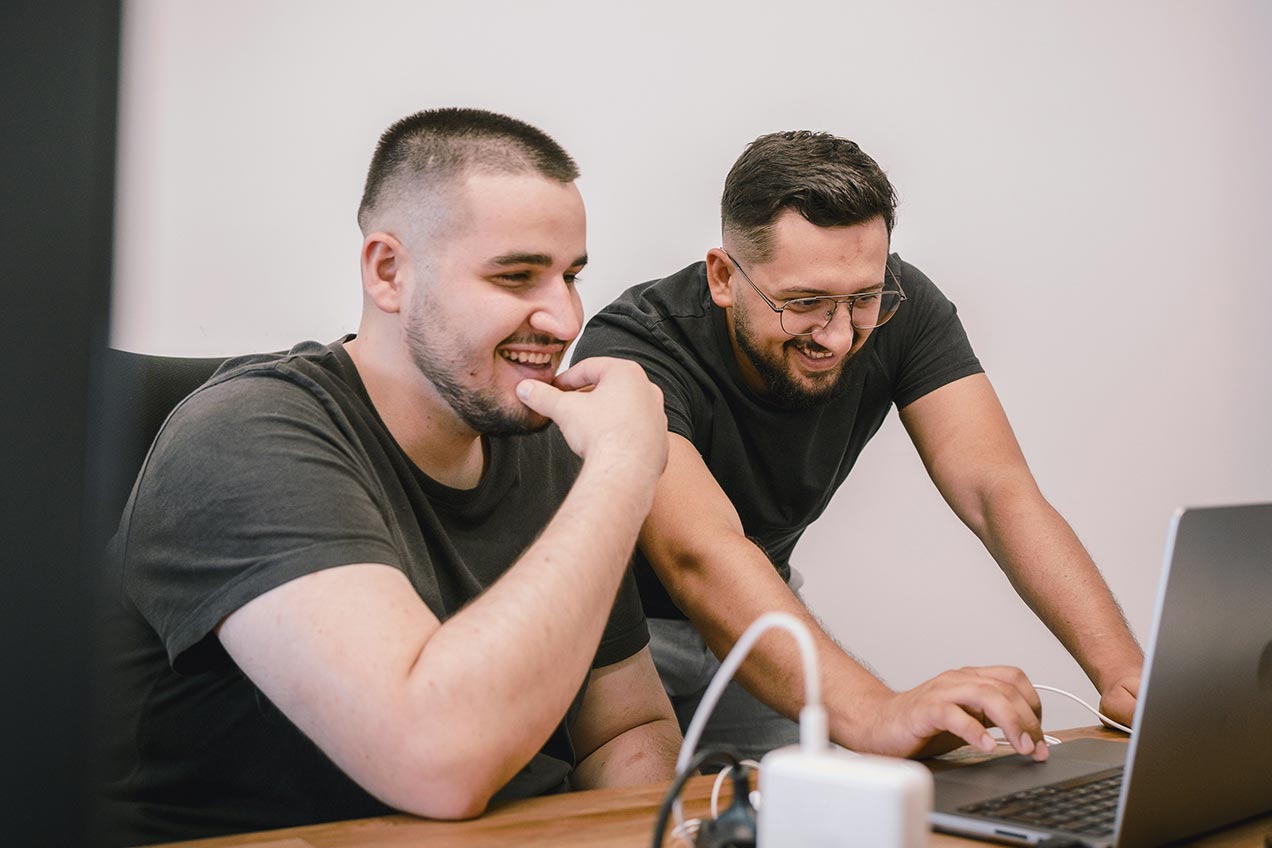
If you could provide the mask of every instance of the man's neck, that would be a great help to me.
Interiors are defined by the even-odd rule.
[[[485,464],[485,453],[480,435],[466,426],[411,362],[398,362],[359,337],[345,345],[376,411],[395,440],[413,463],[428,476],[444,485],[459,489],[472,489],[479,483]]]

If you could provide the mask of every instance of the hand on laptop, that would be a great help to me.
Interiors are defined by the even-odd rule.
[[[1014,750],[1040,762],[1048,757],[1047,745],[1042,740],[1041,703],[1037,693],[1022,670],[1007,666],[987,666],[946,671],[910,690],[892,694],[878,709],[863,750],[899,757],[921,757],[934,756],[967,744],[986,752],[995,750],[998,742],[987,733],[986,727],[999,727]]]
[[[1138,669],[1133,673],[1118,678],[1102,693],[1099,705],[1099,709],[1102,714],[1126,726],[1131,726],[1140,684],[1140,673]]]

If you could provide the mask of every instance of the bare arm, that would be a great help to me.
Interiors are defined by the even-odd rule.
[[[533,756],[557,725],[587,674],[666,451],[660,395],[634,364],[590,359],[587,368],[570,370],[557,379],[566,390],[594,384],[593,392],[562,392],[541,384],[526,401],[556,421],[585,462],[573,489],[540,537],[492,587],[444,624],[431,613],[399,570],[378,564],[351,565],[305,575],[258,597],[224,619],[218,633],[229,654],[262,691],[360,785],[393,807],[430,817],[459,818],[480,814],[491,796]]]
[[[1100,573],[1069,525],[1040,493],[989,380],[983,374],[970,376],[935,390],[901,410],[900,415],[934,483],[959,518],[979,537],[1023,599],[1074,656],[1102,695],[1102,705],[1107,714],[1127,724],[1131,721],[1143,658],[1119,608]]]
[[[572,735],[580,761],[571,780],[575,787],[583,789],[630,785],[671,779],[675,773],[674,764],[681,739],[676,719],[656,672],[649,652],[646,648],[626,660],[592,671],[581,710],[572,727]]]
[[[894,693],[831,640],[771,567],[766,555],[746,538],[736,512],[690,441],[672,434],[667,469],[659,483],[653,507],[640,535],[640,544],[676,603],[689,616],[717,656],[723,656],[753,620],[766,611],[783,610],[803,620],[815,638],[833,739],[852,749],[907,757],[935,753],[965,742],[989,749],[994,746],[981,723],[982,717],[1003,728],[1022,753],[1033,753],[1042,733],[1037,719],[1038,697],[1018,670],[999,667],[950,671],[906,692]],[[793,643],[774,632],[759,641],[739,670],[739,680],[752,694],[786,716],[795,717],[802,703],[799,656]]]

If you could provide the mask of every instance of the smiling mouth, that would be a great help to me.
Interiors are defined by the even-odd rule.
[[[522,351],[500,350],[500,354],[503,358],[516,364],[539,368],[551,365],[554,357],[552,353]]]
[[[835,359],[835,353],[819,346],[812,347],[802,344],[791,344],[791,347],[803,356],[814,361]]]

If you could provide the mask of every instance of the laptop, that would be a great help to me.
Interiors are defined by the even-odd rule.
[[[1057,836],[1059,843],[1124,848],[1162,845],[1272,811],[1272,504],[1178,510],[1171,521],[1159,594],[1130,741],[1083,739],[1052,746],[1048,762],[1038,764],[1016,754],[937,773],[933,825],[936,829],[1005,843],[1034,844]]]

